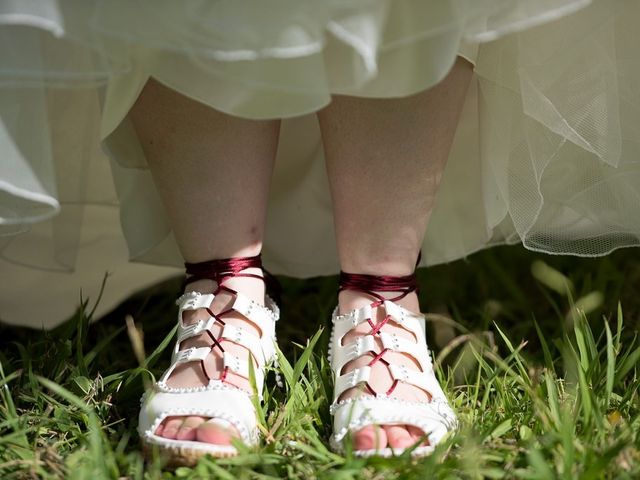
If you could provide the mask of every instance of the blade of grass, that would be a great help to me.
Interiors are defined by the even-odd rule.
[[[613,341],[612,334],[607,321],[605,319],[604,323],[606,335],[606,342],[607,362],[606,377],[605,400],[605,406],[608,410],[610,404],[611,396],[613,390],[615,378],[615,372],[616,360]]]

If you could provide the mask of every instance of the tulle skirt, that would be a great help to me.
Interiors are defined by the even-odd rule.
[[[640,243],[640,63],[637,59],[640,3],[630,0],[432,0],[274,0],[270,1],[154,0],[45,0],[38,2],[4,1],[0,7],[0,274],[3,278],[0,318],[17,323],[53,324],[72,312],[81,291],[94,299],[106,270],[111,273],[99,311],[105,311],[131,291],[178,272],[182,261],[127,112],[150,77],[194,99],[228,114],[255,119],[284,118],[271,193],[263,258],[273,273],[304,277],[338,272],[331,205],[315,111],[330,103],[332,93],[365,97],[399,97],[417,93],[441,81],[459,55],[474,63],[474,73],[423,246],[422,266],[451,261],[491,245],[521,243],[529,249],[556,254],[593,256]]]

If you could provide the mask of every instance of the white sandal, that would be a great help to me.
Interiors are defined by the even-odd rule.
[[[244,443],[250,446],[255,445],[259,438],[255,409],[249,393],[224,381],[228,371],[249,379],[249,358],[241,358],[224,351],[223,342],[232,342],[243,346],[249,350],[259,367],[254,369],[258,396],[261,401],[265,366],[276,362],[275,341],[275,323],[279,317],[279,308],[269,296],[265,296],[265,306],[258,304],[242,294],[223,285],[225,279],[235,276],[248,276],[263,279],[257,275],[239,273],[242,269],[262,266],[257,256],[210,261],[197,264],[186,264],[190,282],[205,278],[217,281],[218,287],[212,295],[188,291],[175,302],[179,305],[177,338],[172,357],[172,363],[159,380],[142,396],[138,429],[145,451],[155,446],[170,463],[176,465],[192,465],[202,456],[208,454],[218,458],[238,455],[237,449],[230,445],[220,445],[197,441],[169,439],[155,434],[156,429],[169,416],[196,416],[209,417],[218,422],[235,427]],[[223,352],[223,372],[219,379],[210,378],[207,386],[177,388],[168,386],[166,382],[177,366],[194,361],[202,362],[216,347]],[[245,328],[228,324],[221,317],[230,312],[237,312],[257,326],[261,333],[260,338]],[[209,307],[220,291],[225,291],[235,296],[231,307],[215,315]],[[212,341],[211,347],[180,349],[182,342],[207,331]],[[210,314],[209,318],[190,325],[183,324],[183,311],[205,309]],[[224,326],[219,336],[215,338],[212,328],[216,322]]]
[[[369,425],[405,424],[417,427],[425,433],[430,444],[416,447],[411,452],[412,456],[425,456],[431,453],[437,444],[457,427],[457,420],[435,376],[426,340],[424,315],[414,313],[394,303],[417,288],[415,274],[404,277],[381,277],[369,275],[348,274],[341,271],[340,290],[348,289],[366,293],[376,300],[370,304],[342,315],[338,314],[338,306],[333,313],[329,359],[334,373],[334,399],[330,411],[334,417],[333,434],[330,439],[331,447],[338,452],[344,452],[344,441],[347,436]],[[381,393],[375,392],[368,383],[372,365],[378,361],[384,361],[394,382],[387,392]],[[406,401],[391,395],[399,381],[416,386],[429,394],[432,400],[423,402]],[[409,369],[404,366],[391,364],[383,357],[386,351],[402,352],[409,355],[417,361],[421,371]],[[342,345],[343,337],[362,322],[368,322],[372,328],[371,332],[346,345]],[[389,319],[416,336],[416,342],[380,330]],[[375,356],[368,365],[343,374],[342,370],[346,364],[368,352]],[[366,456],[377,455],[386,457],[400,454],[406,450],[388,447],[383,449],[354,451],[355,456]],[[363,395],[339,401],[343,392],[362,384],[372,395]],[[385,319],[376,326],[372,321],[378,308],[385,308]],[[376,292],[403,292],[398,296],[387,300]],[[376,337],[383,346],[380,350]]]

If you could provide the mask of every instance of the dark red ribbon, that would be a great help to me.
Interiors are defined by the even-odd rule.
[[[221,286],[225,279],[232,277],[247,277],[259,279],[265,282],[267,288],[277,301],[281,293],[281,288],[277,279],[271,274],[263,268],[260,253],[259,255],[248,257],[234,257],[222,259],[217,259],[195,263],[185,263],[187,278],[185,279],[184,286],[199,280],[206,279],[215,281],[218,285],[218,289],[224,289],[236,293],[235,291]],[[246,273],[240,273],[247,268],[262,268],[264,277],[256,274]]]

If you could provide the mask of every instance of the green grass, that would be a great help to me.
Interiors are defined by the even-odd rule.
[[[624,250],[596,260],[535,255],[518,248],[500,247],[472,256],[469,260],[419,271],[422,306],[428,315],[429,342],[437,358],[438,375],[460,419],[461,429],[431,456],[414,462],[406,457],[361,459],[333,454],[326,446],[332,423],[328,411],[332,380],[326,358],[329,314],[335,303],[335,277],[305,281],[284,279],[283,318],[278,327],[284,388],[279,388],[269,374],[263,409],[265,439],[259,448],[244,450],[239,457],[225,460],[203,459],[195,469],[165,470],[159,457],[145,465],[135,430],[140,396],[147,381],[160,374],[169,359],[170,332],[175,322],[174,298],[178,295],[179,279],[141,292],[94,325],[88,322],[94,299],[85,301],[75,317],[52,332],[37,332],[3,326],[0,333],[0,478],[279,478],[384,479],[437,478],[640,478],[640,428],[638,319],[640,314],[640,261],[636,250]],[[134,353],[125,321],[129,314],[143,333],[148,356]]]

